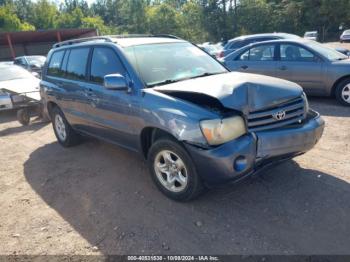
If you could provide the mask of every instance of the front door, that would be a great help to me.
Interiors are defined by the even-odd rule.
[[[87,105],[87,111],[89,118],[89,132],[102,138],[110,140],[112,142],[131,148],[136,148],[137,144],[137,140],[134,133],[133,123],[135,111],[135,95],[131,92],[116,90],[109,90],[105,88],[103,84],[105,75],[112,74],[121,74],[128,80],[128,75],[117,54],[112,48],[100,46],[93,49],[91,60],[89,83],[85,90],[89,101]]]

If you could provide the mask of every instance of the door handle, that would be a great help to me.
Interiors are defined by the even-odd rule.
[[[246,69],[249,67],[246,65],[242,65],[241,68],[245,70]]]
[[[279,69],[283,71],[287,70],[287,68],[284,64],[283,66],[280,66]]]

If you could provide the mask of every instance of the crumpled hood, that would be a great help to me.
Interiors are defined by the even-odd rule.
[[[249,112],[259,110],[270,107],[301,96],[303,91],[300,86],[292,82],[276,78],[254,74],[235,72],[231,72],[229,73],[216,75],[187,80],[153,88],[154,90],[171,95],[171,92],[180,92],[201,93],[218,99],[224,107],[241,111],[245,114]]]

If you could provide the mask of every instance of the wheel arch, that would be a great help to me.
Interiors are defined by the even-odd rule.
[[[144,128],[143,128],[140,135],[140,139],[141,151],[144,158],[147,159],[148,152],[152,144],[157,140],[165,137],[175,141],[179,140],[172,134],[170,132],[160,128],[156,127],[146,127]]]
[[[51,117],[53,108],[58,107],[59,109],[59,106],[57,105],[58,104],[52,101],[48,101],[50,102],[47,102],[47,107],[46,105],[48,113],[51,119]]]
[[[342,76],[342,77],[336,80],[332,87],[331,92],[331,96],[333,97],[335,96],[335,92],[337,87],[339,83],[346,79],[350,79],[350,74],[348,75]]]

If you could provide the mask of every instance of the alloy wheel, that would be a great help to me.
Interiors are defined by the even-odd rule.
[[[183,191],[186,187],[188,183],[188,173],[185,165],[182,159],[178,155],[173,152],[169,150],[161,150],[156,156],[154,162],[154,169],[157,177],[160,183],[168,190],[172,192],[179,192]]]
[[[55,119],[55,129],[58,136],[61,141],[65,141],[67,136],[66,131],[66,127],[62,117],[58,114],[56,114]]]
[[[346,102],[350,104],[350,83],[346,85],[345,85],[342,90],[341,95],[342,99]]]

